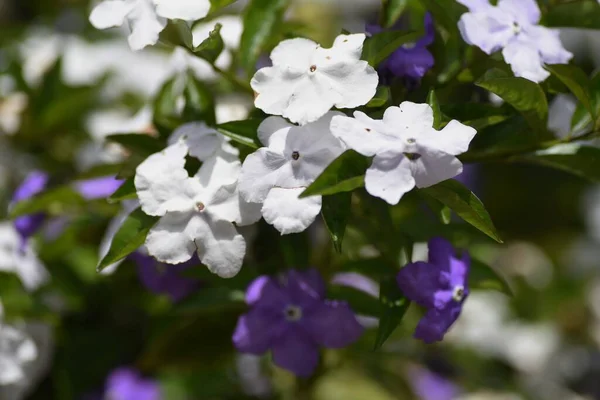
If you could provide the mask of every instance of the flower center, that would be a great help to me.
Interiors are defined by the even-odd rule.
[[[416,143],[416,139],[412,138],[409,138],[405,141],[409,144],[414,144]]]
[[[459,302],[460,302],[464,299],[465,295],[465,291],[464,287],[459,285],[460,286],[455,286],[454,288],[452,297],[454,301]]]
[[[288,305],[284,311],[285,319],[288,321],[292,321],[292,322],[300,320],[302,317],[302,310],[300,307],[293,305]]]
[[[196,207],[197,211],[202,212],[205,210],[205,204],[199,201],[197,202],[196,203]]]
[[[411,161],[415,161],[422,157],[420,156],[422,155],[415,153],[404,153],[404,156],[408,158]]]
[[[519,24],[517,22],[513,22],[513,31],[516,35],[517,34],[521,32],[521,28]]]
[[[300,156],[300,155],[298,151],[294,151],[291,156],[293,160],[298,160]]]
[[[315,72],[317,70],[317,66],[315,65],[311,65],[310,68],[310,72]]]
[[[407,43],[401,46],[405,49],[408,50],[412,49],[416,47],[416,43]]]

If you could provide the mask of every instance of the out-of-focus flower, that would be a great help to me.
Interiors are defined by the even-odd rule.
[[[363,329],[346,303],[325,300],[325,284],[316,269],[306,271],[289,271],[285,278],[281,281],[269,276],[261,276],[252,282],[246,291],[246,301],[250,307],[250,311],[239,318],[233,337],[233,341],[238,351],[259,355],[271,349],[275,364],[300,376],[310,376],[318,364],[320,346],[328,348],[344,348],[359,339]]]
[[[34,171],[30,173],[16,190],[13,195],[12,204],[29,199],[45,190],[49,179],[48,174],[42,171]],[[15,228],[21,237],[22,242],[22,246],[24,246],[26,241],[40,229],[45,219],[45,213],[35,213],[33,214],[20,216],[14,220],[14,224]]]
[[[467,151],[470,143],[476,133],[474,129],[455,120],[450,121],[441,132],[433,129],[433,111],[429,105],[405,101],[398,107],[389,107],[385,112],[382,120],[375,120],[358,111],[354,113],[354,118],[343,116],[334,117],[331,124],[331,132],[349,147],[366,156],[375,156],[371,165],[366,173],[365,182],[366,190],[372,195],[383,199],[390,204],[397,204],[403,195],[415,187],[421,188],[430,186],[462,173],[462,164],[455,156]]]
[[[427,12],[424,22],[425,30],[425,35],[415,43],[407,43],[401,46],[379,65],[378,71],[381,79],[384,83],[390,83],[394,77],[405,77],[418,83],[424,75],[434,66],[435,61],[433,56],[426,47],[433,43],[435,35],[435,31],[432,16]],[[379,25],[369,24],[366,28],[367,33],[373,35],[384,31]]]
[[[419,400],[455,400],[462,390],[455,383],[427,369],[419,367],[413,367],[408,370],[409,383],[413,390],[414,394],[418,396]]]
[[[298,126],[290,124],[280,117],[269,117],[258,127],[258,136],[262,143],[267,146],[259,149],[245,159],[239,181],[239,189],[242,196],[246,201],[262,204],[262,214],[265,220],[283,234],[294,233],[304,231],[315,219],[321,209],[322,196],[315,196],[299,199],[299,194],[318,177],[329,164],[343,152],[343,147],[339,140],[330,133],[330,122],[334,116],[343,114],[336,112],[330,112],[317,121],[303,126]]]
[[[34,361],[37,357],[37,349],[35,344],[26,333],[14,326],[8,325],[3,322],[4,310],[0,302],[0,386],[18,384],[26,379],[25,372],[25,366]]]
[[[457,255],[456,251],[448,241],[442,238],[434,238],[429,241],[429,262],[417,262],[408,264],[400,270],[397,276],[398,285],[407,298],[428,309],[426,314],[419,323],[415,332],[415,337],[429,343],[442,340],[445,334],[460,314],[464,302],[469,293],[467,282],[470,265],[470,258],[468,253],[464,252],[461,257]]]
[[[163,398],[159,384],[154,380],[142,377],[138,371],[131,368],[119,368],[111,373],[106,382],[104,398],[112,400],[160,400]]]
[[[85,199],[90,200],[100,199],[108,197],[114,193],[122,184],[124,181],[111,176],[77,181],[73,183],[76,189]]]
[[[26,94],[22,92],[16,91],[16,82],[10,75],[0,75],[0,134],[5,134],[10,135],[14,134],[19,130],[21,123],[21,115],[26,108],[28,103],[28,98]]]
[[[269,377],[262,371],[261,364],[261,359],[262,357],[250,354],[242,353],[236,354],[236,368],[240,381],[240,383],[245,394],[259,398],[268,398],[272,393],[273,389]]]
[[[522,77],[537,82],[543,81],[551,74],[543,68],[544,64],[564,64],[569,62],[573,55],[564,49],[560,40],[558,30],[549,29],[538,25],[541,16],[539,8],[535,0],[500,0],[497,6],[493,6],[486,0],[456,0],[469,8],[469,12],[462,15],[459,27],[464,40],[468,43],[478,47],[488,55],[502,49],[502,53],[506,62],[510,64],[515,76]]]
[[[338,108],[353,108],[366,104],[375,94],[378,82],[377,72],[366,62],[360,59],[365,38],[365,34],[354,34],[352,35],[341,35],[336,38],[332,48],[326,50],[311,40],[300,38],[285,40],[278,44],[271,54],[273,66],[260,69],[252,78],[251,85],[257,95],[255,102],[256,107],[271,115],[280,115],[302,125],[315,121],[322,117],[334,106]]]
[[[173,146],[178,140],[183,140],[188,148],[188,154],[202,161],[205,161],[216,153],[223,145],[226,141],[225,137],[213,128],[209,127],[203,122],[190,122],[179,127],[169,136],[168,144]]]

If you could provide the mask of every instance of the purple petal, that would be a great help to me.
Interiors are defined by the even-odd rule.
[[[112,373],[107,380],[106,391],[105,397],[115,400],[161,400],[160,386],[155,381],[141,377],[137,371],[127,368],[121,368]]]
[[[397,275],[397,282],[399,287],[406,297],[422,306],[431,308],[435,306],[435,293],[446,288],[440,284],[440,268],[436,265],[424,262],[416,262],[408,264],[399,271]]]
[[[101,177],[92,179],[74,182],[75,188],[85,199],[92,200],[105,198],[111,195],[122,185],[123,181],[112,177]]]
[[[178,302],[199,288],[199,282],[198,280],[180,275],[180,273],[200,263],[198,260],[193,258],[189,261],[185,263],[177,265],[171,265],[158,262],[153,257],[137,252],[131,255],[137,265],[138,275],[141,282],[147,289],[157,294],[167,294],[171,298],[173,302]]]
[[[425,34],[417,43],[417,47],[423,47],[428,46],[432,44],[435,38],[435,28],[432,16],[428,11],[424,18],[424,24]]]
[[[536,25],[539,21],[541,16],[540,10],[535,0],[500,0],[497,7],[514,16],[521,25],[528,24]]]
[[[310,269],[306,270],[289,270],[287,277],[287,285],[292,297],[300,291],[300,295],[304,296],[308,295],[314,298],[321,299],[325,298],[326,288],[325,283],[320,274],[316,269]]]
[[[407,77],[419,80],[433,67],[435,61],[431,53],[425,47],[416,47],[409,49],[402,48],[393,53],[387,61],[386,66],[395,76],[402,77]]]
[[[282,288],[272,277],[266,276],[260,276],[250,283],[246,291],[246,301],[248,305],[275,310],[282,310],[289,301],[289,296],[284,292]]]
[[[470,257],[469,253],[465,251],[460,259],[454,256],[450,258],[450,283],[452,287],[460,286],[467,287],[469,268],[470,270]]]
[[[12,222],[15,228],[21,237],[22,241],[22,245],[24,245],[28,239],[36,233],[40,229],[44,222],[46,217],[45,213],[35,213],[37,214],[25,215],[17,218]]]
[[[234,345],[238,351],[257,355],[265,353],[272,345],[273,341],[285,326],[282,318],[277,318],[277,316],[267,310],[258,308],[254,308],[239,318],[232,338]]]
[[[310,333],[313,340],[320,345],[329,348],[342,348],[347,346],[359,339],[363,332],[363,328],[357,320],[353,312],[347,304],[339,302],[328,302],[309,312],[304,319],[302,324]]]
[[[457,385],[441,376],[438,375],[426,369],[417,367],[409,369],[409,383],[411,386],[415,395],[422,400],[454,400],[460,395],[461,391]]]
[[[46,187],[49,179],[48,175],[44,172],[40,171],[34,171],[29,174],[21,184],[15,191],[13,195],[12,201],[15,203],[20,201],[29,199],[39,193],[43,191]]]
[[[294,329],[294,325],[290,325],[286,332],[279,337],[272,347],[273,359],[274,363],[280,367],[290,371],[299,376],[306,377],[311,376],[318,364],[319,356],[318,346],[310,338],[305,332],[300,329]]]
[[[374,297],[379,297],[379,284],[367,277],[358,273],[350,272],[345,273],[341,273],[335,274],[331,281],[332,284],[337,284],[337,285],[350,287],[366,293]]]
[[[415,332],[414,337],[422,340],[427,344],[442,340],[445,334],[451,326],[458,318],[462,309],[462,303],[451,303],[448,307],[443,310],[432,309],[428,310],[424,317],[419,322]]]

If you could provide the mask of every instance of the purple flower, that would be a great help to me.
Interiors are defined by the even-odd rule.
[[[452,400],[457,398],[461,392],[460,388],[457,385],[441,376],[423,368],[416,367],[409,370],[409,382],[412,387],[414,393],[420,400]]]
[[[420,321],[415,332],[415,337],[429,343],[442,340],[444,335],[458,317],[462,309],[462,305],[469,293],[467,282],[470,265],[470,258],[468,253],[464,252],[461,256],[457,255],[451,244],[443,238],[434,238],[429,241],[429,262],[420,262],[410,263],[400,270],[397,276],[397,283],[404,294],[407,298],[428,309],[425,315]]]
[[[107,380],[105,390],[105,398],[113,400],[161,400],[160,386],[154,380],[143,378],[136,370],[129,368],[119,368],[111,373]]]
[[[300,376],[310,376],[317,366],[319,357],[319,346],[330,348],[343,348],[354,342],[361,336],[363,329],[357,321],[353,312],[346,303],[325,300],[325,284],[317,271],[313,269],[306,271],[290,270],[283,281],[267,276],[262,276],[253,281],[249,286],[246,293],[246,301],[250,307],[250,311],[240,317],[233,336],[234,345],[242,353],[261,354],[271,349],[275,364]]]
[[[176,265],[172,265],[161,263],[152,257],[137,251],[129,256],[137,263],[138,276],[143,285],[149,290],[157,294],[165,294],[169,296],[173,302],[178,302],[199,288],[199,281],[195,279],[187,277],[181,275],[182,272],[201,263],[195,256],[187,262]]]
[[[468,44],[475,45],[488,54],[501,50],[505,60],[511,67],[515,75],[536,82],[544,81],[550,73],[543,68],[544,63],[551,64],[567,64],[573,55],[563,47],[559,37],[559,31],[537,25],[541,16],[539,8],[535,0],[500,0],[497,6],[493,6],[486,0],[456,0],[469,8],[469,12],[462,15],[459,24],[459,28],[464,39]]]
[[[48,174],[41,171],[35,171],[30,173],[16,190],[13,195],[12,204],[29,199],[45,190],[49,179]],[[44,222],[45,218],[45,213],[37,213],[29,215],[24,215],[15,219],[13,224],[21,237],[23,247],[28,238],[35,234]]]
[[[386,59],[380,66],[378,71],[383,82],[388,83],[395,77],[407,78],[412,81],[418,83],[428,70],[432,68],[435,62],[434,58],[427,48],[434,41],[435,33],[432,16],[428,12],[424,19],[425,31],[425,36],[415,43],[409,43],[405,44],[399,48]],[[384,31],[379,25],[369,24],[366,27],[366,32],[372,35]]]
[[[105,198],[111,195],[122,185],[123,181],[111,176],[107,177],[103,177],[73,182],[76,189],[85,199],[90,200]]]

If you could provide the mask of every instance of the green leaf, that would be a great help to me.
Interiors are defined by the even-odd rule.
[[[193,73],[190,72],[186,74],[185,85],[183,91],[183,95],[185,102],[183,113],[183,122],[203,121],[210,126],[214,126],[216,123],[215,106],[213,91],[206,86],[206,84],[196,78]]]
[[[600,6],[596,0],[586,0],[582,1],[578,1],[566,2],[562,4],[554,4],[548,7],[548,11],[544,13],[543,21],[542,25],[550,27],[569,27],[595,29],[600,29]]]
[[[78,193],[76,189],[70,186],[62,186],[49,190],[39,195],[27,200],[15,204],[8,215],[12,219],[24,215],[42,212],[47,212],[53,215],[60,215],[70,210],[75,206],[80,206],[86,203],[85,199]]]
[[[580,133],[590,127],[594,129],[600,120],[600,71],[592,77],[591,81],[590,92],[592,96],[591,103],[592,101],[592,106],[597,116],[594,122],[593,117],[586,108],[583,103],[579,102],[577,105],[571,121],[571,132],[575,134]]]
[[[402,13],[408,5],[408,0],[383,0],[382,11],[382,19],[384,28],[390,28],[398,20]]]
[[[595,182],[600,182],[600,149],[589,146],[585,146],[575,143],[558,145],[546,150],[539,151],[530,155],[514,157],[511,161],[521,161],[558,169]]]
[[[426,193],[420,190],[419,193],[425,202],[442,223],[446,225],[451,223],[451,209]]]
[[[395,330],[402,320],[410,304],[410,302],[399,289],[394,276],[385,279],[381,282],[380,297],[379,301],[380,305],[380,317],[379,324],[374,345],[374,350],[379,349]]]
[[[477,289],[494,290],[502,292],[510,296],[514,294],[511,288],[504,277],[503,277],[491,267],[479,260],[475,259],[471,259],[471,266],[468,279],[469,283],[468,285],[470,289]]]
[[[384,31],[366,39],[363,46],[362,59],[367,61],[371,66],[376,67],[383,61],[404,44],[416,42],[424,33],[420,32],[385,31]]]
[[[351,206],[352,194],[347,192],[345,193],[340,193],[330,196],[325,196],[322,201],[322,209],[321,213],[326,226],[330,234],[334,247],[338,253],[341,253],[342,245],[348,219],[351,213]]]
[[[366,107],[372,108],[376,108],[385,106],[391,98],[390,88],[386,86],[379,86],[374,97],[366,104]]]
[[[368,159],[353,150],[348,150],[341,155],[329,165],[317,179],[306,189],[300,194],[300,198],[315,195],[329,195],[342,192],[348,192],[360,187],[364,186],[364,174],[368,166]]]
[[[475,84],[497,95],[523,114],[530,126],[537,132],[543,132],[546,130],[548,114],[548,103],[543,89],[537,84],[524,78],[503,76],[505,74],[498,70],[491,70],[480,80]]]
[[[157,218],[145,214],[139,207],[128,216],[112,240],[109,251],[100,262],[97,267],[97,271],[101,271],[108,266],[124,258],[138,249],[145,241],[147,234],[156,222]]]
[[[347,302],[351,307],[354,313],[361,315],[376,317],[379,317],[381,313],[381,309],[379,301],[376,297],[374,297],[367,293],[351,287],[332,284],[328,286],[327,295],[327,299],[339,300]]]
[[[465,8],[456,2],[455,1],[441,0],[421,0],[421,2],[432,14],[434,21],[443,26],[446,31],[454,36],[458,36],[459,34],[457,24]]]
[[[120,202],[124,200],[135,199],[137,198],[137,194],[136,189],[134,183],[134,178],[133,177],[126,179],[123,183],[112,195],[108,197],[107,201],[110,203],[115,203]]]
[[[430,187],[419,190],[436,199],[451,209],[464,220],[472,225],[496,241],[502,243],[498,233],[491,219],[482,202],[466,187],[457,181],[453,180],[448,180]]]
[[[594,96],[589,92],[592,85],[588,77],[579,67],[573,65],[559,64],[554,65],[546,65],[546,69],[548,70],[556,77],[567,86],[588,111],[595,121],[597,114],[593,102]]]
[[[251,0],[246,8],[243,20],[244,30],[241,37],[240,48],[240,62],[248,74],[251,74],[255,69],[256,62],[259,56],[265,49],[271,39],[283,17],[283,14],[289,4],[289,0]]]
[[[169,20],[164,30],[159,34],[159,40],[164,43],[175,46],[181,46],[188,49],[193,49],[193,38],[192,33],[190,28],[186,22],[182,20]]]
[[[440,105],[434,90],[432,89],[429,93],[427,99],[427,104],[432,108],[433,112],[434,121],[433,128],[437,130],[441,129],[442,119],[442,114],[440,109]]]
[[[212,13],[221,9],[233,3],[238,0],[210,0],[211,5],[210,12],[211,13]]]
[[[196,55],[204,59],[213,65],[217,59],[222,52],[224,48],[224,43],[220,33],[222,26],[220,23],[217,23],[214,28],[209,34],[209,37],[205,39],[202,43],[193,50]]]
[[[243,291],[233,289],[226,287],[210,287],[203,288],[190,295],[183,300],[179,302],[172,312],[175,314],[198,314],[206,312],[213,312],[218,309],[232,307],[245,308],[245,295]],[[198,268],[206,268],[203,266],[198,266]]]
[[[258,138],[258,128],[263,121],[259,119],[248,119],[250,120],[233,121],[218,125],[217,130],[224,135],[239,143],[257,150],[262,146]]]
[[[138,154],[147,156],[163,150],[166,144],[158,139],[145,134],[139,134],[135,133],[133,134],[120,134],[110,135],[106,137],[106,140],[111,142],[118,143],[129,150]]]

